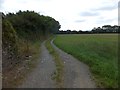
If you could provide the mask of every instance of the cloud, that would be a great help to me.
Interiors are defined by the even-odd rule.
[[[0,0],[0,4],[3,5],[1,4],[5,1],[4,0]]]
[[[115,6],[106,6],[95,9],[92,10],[101,11],[105,10],[108,11],[109,10],[110,11],[118,8],[117,5],[113,5]]]
[[[106,3],[105,1],[101,3],[102,4],[98,7],[92,9],[92,10],[99,11],[109,11],[114,10],[118,8],[118,5],[120,2],[117,1],[119,0],[115,0],[114,2],[114,4],[112,0],[107,0],[109,1],[106,0]]]
[[[74,22],[78,23],[85,22],[87,20],[77,20]]]
[[[108,19],[102,18],[98,18],[100,19],[96,20],[97,25],[98,24],[109,23],[115,21],[117,21],[117,18]]]
[[[0,0],[0,8],[2,8],[2,4],[4,3],[4,0]]]
[[[70,29],[74,30],[74,29],[78,30],[80,29],[85,30],[90,29],[96,26],[100,26],[108,23],[109,24],[113,25],[118,23],[118,19],[114,20],[109,20],[112,18],[118,17],[118,9],[117,11],[118,4],[118,0],[12,0],[12,2],[11,4],[11,0],[0,0],[0,11],[5,12],[3,13],[13,12],[17,12],[19,10],[23,10],[21,11],[28,10],[34,10],[34,11],[44,15],[53,17],[54,18],[58,21],[59,21],[61,25],[61,29],[66,30],[66,29]],[[104,17],[104,18],[100,20],[99,17]],[[96,20],[97,21],[99,21],[97,22],[101,24],[97,24]],[[120,1],[119,4],[120,6]]]
[[[98,16],[100,14],[96,12],[88,11],[90,12],[83,12],[79,15],[84,16]]]

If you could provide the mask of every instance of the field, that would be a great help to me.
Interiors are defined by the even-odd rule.
[[[117,84],[118,82],[118,49],[118,35],[116,34],[88,34],[80,35],[82,34],[76,35],[77,34],[72,35],[68,34],[70,35],[58,35],[55,40],[54,43],[60,48],[66,52],[72,55],[77,58],[81,61],[85,63],[89,66],[93,76],[94,76],[95,80],[96,81],[98,86],[103,87],[108,87],[106,88],[110,87],[114,88],[119,86]]]

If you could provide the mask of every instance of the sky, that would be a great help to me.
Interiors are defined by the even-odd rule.
[[[69,30],[67,29],[74,30],[81,30],[85,31],[86,30],[90,30],[94,28],[95,27],[101,27],[104,25],[118,25],[118,3],[120,0],[0,0],[0,12],[6,13],[10,12],[14,12],[14,13],[20,10],[24,11],[27,10],[33,10],[36,12],[40,13],[41,15],[50,16],[54,18],[58,21],[59,21],[60,25],[61,25],[61,29],[59,30]]]

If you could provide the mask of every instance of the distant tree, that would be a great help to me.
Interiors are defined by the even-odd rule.
[[[115,25],[113,26],[109,25],[105,25],[103,26],[101,27],[103,28],[97,27],[99,28],[94,28],[90,31],[93,33],[117,33],[119,29],[118,30],[119,26]]]

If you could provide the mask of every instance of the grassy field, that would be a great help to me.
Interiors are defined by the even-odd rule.
[[[113,88],[118,87],[117,82],[118,84],[118,64],[117,66],[118,60],[118,35],[116,34],[87,34],[81,35],[81,34],[79,35],[58,35],[55,40],[54,43],[60,48],[66,52],[72,55],[77,58],[81,61],[82,61],[88,65],[89,65],[91,71],[96,81],[98,86],[102,87],[111,88],[111,87]]]

